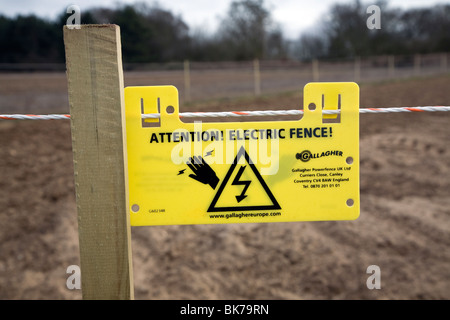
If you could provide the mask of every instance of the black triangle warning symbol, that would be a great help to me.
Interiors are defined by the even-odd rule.
[[[225,177],[215,195],[207,211],[208,212],[238,211],[261,210],[276,210],[281,208],[275,198],[247,153],[242,146],[229,169]],[[226,186],[239,186],[240,194],[233,193],[233,196],[228,196],[228,202],[224,204],[220,202],[221,197],[226,189],[231,187]],[[249,201],[246,193],[251,186],[252,190],[258,189],[260,190],[259,195],[262,195],[257,200]],[[250,173],[246,175],[254,178],[250,180],[245,180],[242,176],[245,171],[246,173],[246,168],[251,168]],[[245,165],[239,166],[237,165],[243,156],[245,160]],[[230,184],[229,181],[232,176],[234,176],[234,178]],[[236,174],[233,173],[238,166],[238,169]],[[256,183],[258,187],[254,187]]]

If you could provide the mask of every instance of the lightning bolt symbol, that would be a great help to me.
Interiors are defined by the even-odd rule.
[[[213,150],[209,151],[205,154],[205,157],[211,155],[212,155],[213,151],[214,153],[214,148]]]
[[[183,174],[186,169],[183,169],[182,171],[181,169],[177,175],[179,175]]]
[[[241,193],[241,194],[236,196],[236,199],[238,203],[242,201],[242,200],[248,196],[245,194],[251,182],[252,181],[240,181],[240,179],[246,167],[247,166],[241,166],[239,169],[239,170],[232,183],[232,185],[243,185],[245,186]]]

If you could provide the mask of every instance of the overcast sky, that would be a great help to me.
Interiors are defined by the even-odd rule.
[[[354,0],[265,0],[266,5],[271,11],[273,19],[280,24],[286,37],[291,38],[297,38],[300,33],[307,28],[315,24],[333,3],[347,3]],[[162,7],[169,10],[176,15],[180,15],[185,22],[189,25],[191,29],[199,28],[214,31],[220,18],[225,16],[231,0],[161,0],[157,3]],[[14,16],[18,14],[35,14],[39,16],[51,19],[65,10],[69,5],[74,4],[78,5],[81,10],[81,22],[83,22],[83,10],[95,6],[114,7],[116,3],[133,3],[137,1],[133,0],[110,1],[106,0],[75,0],[71,1],[59,0],[0,0],[0,13],[9,16]],[[387,0],[391,7],[411,8],[428,6],[436,4],[450,4],[450,0]],[[142,1],[141,2],[153,3],[156,1],[150,0]],[[363,0],[362,3],[370,3],[370,0]]]

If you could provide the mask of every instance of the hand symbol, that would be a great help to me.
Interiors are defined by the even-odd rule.
[[[193,172],[195,174],[191,174],[188,176],[204,184],[209,184],[214,190],[219,182],[219,179],[214,171],[204,160],[201,156],[194,156],[189,159],[186,163]]]

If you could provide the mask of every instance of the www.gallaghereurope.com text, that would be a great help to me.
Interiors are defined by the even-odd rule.
[[[249,213],[240,212],[242,213],[237,213],[217,214],[213,214],[208,216],[212,219],[221,218],[225,219],[236,218],[240,219],[243,218],[262,217],[266,217],[281,216],[281,212],[277,211],[273,212],[269,212]]]

